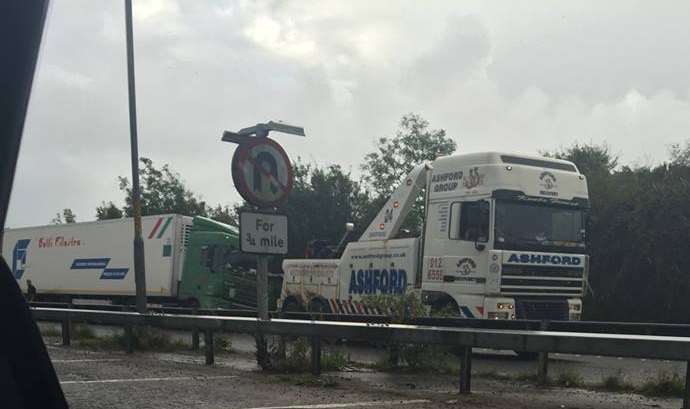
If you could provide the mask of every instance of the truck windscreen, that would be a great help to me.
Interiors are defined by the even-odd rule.
[[[497,249],[504,249],[546,251],[581,252],[585,249],[585,215],[582,209],[559,206],[509,201],[497,201],[496,206],[495,229],[495,244]]]

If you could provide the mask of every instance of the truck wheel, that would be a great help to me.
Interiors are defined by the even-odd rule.
[[[317,298],[311,301],[309,311],[321,314],[327,314],[331,312],[329,307],[328,304]]]
[[[198,309],[200,307],[200,303],[198,299],[194,298],[189,298],[184,301],[183,306],[186,308],[194,309]]]
[[[281,315],[287,315],[288,319],[291,314],[289,313],[302,312],[303,312],[303,308],[301,306],[296,300],[291,298],[285,301],[281,309]]]

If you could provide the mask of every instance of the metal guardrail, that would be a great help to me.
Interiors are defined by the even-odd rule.
[[[229,316],[123,312],[119,311],[101,311],[84,309],[32,308],[35,320],[62,322],[63,340],[68,342],[70,321],[106,325],[123,326],[129,336],[134,326],[148,326],[178,330],[203,331],[206,339],[206,364],[213,364],[213,333],[218,332],[234,332],[254,334],[310,337],[312,344],[312,373],[320,374],[320,347],[322,338],[330,338],[354,340],[372,340],[387,342],[419,344],[439,344],[460,347],[462,351],[460,378],[460,393],[470,393],[472,348],[508,349],[544,353],[571,353],[575,354],[674,360],[687,362],[686,383],[683,408],[690,409],[690,337],[573,332],[514,329],[498,329],[397,324],[280,319],[262,321],[254,317],[233,317]],[[541,361],[539,366],[540,376],[546,376],[546,365]],[[127,349],[131,351],[131,342]]]
[[[420,317],[404,321],[405,324],[450,327],[462,327],[484,329],[526,330],[542,330],[546,329],[556,331],[649,335],[690,337],[690,324],[671,324],[624,322],[578,321],[506,320],[473,319],[453,317]],[[384,315],[340,314],[309,312],[283,312],[273,311],[269,313],[272,318],[317,319],[324,321],[336,321],[378,323],[393,323],[391,317]],[[256,311],[247,309],[196,309],[180,307],[149,307],[150,311],[157,313],[256,317]],[[75,308],[92,310],[121,311],[133,310],[132,306],[105,304],[78,304],[34,302],[31,307],[66,308]]]

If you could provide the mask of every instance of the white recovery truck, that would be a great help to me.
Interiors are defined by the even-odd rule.
[[[284,280],[278,307],[285,309],[303,309],[345,314],[368,314],[377,312],[362,300],[368,294],[400,294],[416,291],[425,303],[437,310],[450,309],[467,318],[580,320],[588,267],[585,229],[589,203],[586,179],[571,162],[549,158],[490,152],[442,157],[414,169],[394,192],[358,241],[348,243],[339,259],[290,259],[283,262]],[[425,192],[425,222],[421,237],[398,238],[400,227],[421,191]]]

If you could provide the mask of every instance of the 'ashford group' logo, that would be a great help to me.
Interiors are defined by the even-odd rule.
[[[468,275],[476,271],[476,264],[474,260],[470,258],[462,258],[456,263],[458,273],[462,275]]]
[[[471,189],[483,185],[485,175],[479,173],[479,167],[475,167],[469,169],[469,175],[466,175],[463,179],[463,186],[467,189]]]

